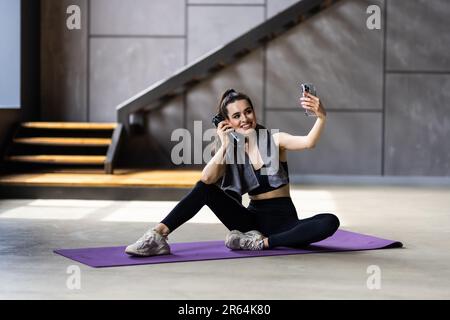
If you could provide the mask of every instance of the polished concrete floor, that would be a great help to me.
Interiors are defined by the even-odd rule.
[[[340,218],[342,229],[370,234],[403,242],[405,248],[354,252],[329,253],[165,264],[95,269],[72,261],[53,253],[52,249],[124,245],[133,241],[171,209],[177,202],[131,201],[44,200],[0,200],[0,299],[450,299],[450,188],[440,187],[353,186],[293,186],[291,193],[300,217],[304,218],[320,212],[333,212]],[[169,242],[195,241],[223,239],[227,231],[206,207],[193,219],[170,235]],[[371,265],[377,267],[378,287],[369,286],[374,276]],[[79,271],[78,281],[74,281],[74,268]]]

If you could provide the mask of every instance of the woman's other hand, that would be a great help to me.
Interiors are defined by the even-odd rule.
[[[305,92],[305,96],[301,97],[300,100],[301,106],[305,109],[312,111],[318,116],[316,117],[322,118],[322,119],[326,117],[326,112],[320,99],[317,97],[313,95],[308,92]]]

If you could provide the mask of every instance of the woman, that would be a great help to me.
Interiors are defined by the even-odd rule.
[[[218,124],[217,131],[221,146],[203,169],[201,177],[189,194],[185,196],[163,220],[134,243],[128,246],[124,252],[136,256],[147,256],[169,254],[170,248],[167,242],[167,235],[190,219],[206,204],[230,231],[226,236],[225,245],[232,250],[263,250],[281,246],[294,247],[306,246],[311,243],[320,241],[333,235],[339,226],[339,220],[335,215],[328,213],[319,214],[309,218],[299,220],[290,195],[287,159],[287,151],[298,151],[314,147],[318,141],[325,124],[326,112],[319,98],[306,92],[299,102],[303,108],[315,112],[317,119],[315,124],[307,136],[294,136],[281,131],[269,136],[269,146],[271,141],[276,145],[277,170],[268,175],[263,174],[267,168],[267,153],[260,150],[261,143],[254,143],[255,139],[244,139],[245,157],[252,166],[226,162],[230,145],[237,145],[234,139],[229,133],[243,137],[252,137],[257,128],[265,128],[258,124],[252,102],[248,96],[229,88],[222,96],[218,112],[226,119]],[[241,196],[244,192],[249,194],[250,202],[247,208],[241,204]]]

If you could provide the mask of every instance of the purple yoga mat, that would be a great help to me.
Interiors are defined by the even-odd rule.
[[[54,252],[70,259],[74,260],[92,267],[106,267],[151,264],[207,260],[211,260],[268,256],[301,254],[325,252],[352,251],[402,247],[403,243],[348,231],[338,230],[333,236],[304,248],[305,249],[279,248],[270,250],[256,251],[233,251],[229,249],[224,245],[224,241],[208,241],[170,244],[171,248],[171,254],[167,255],[147,257],[134,257],[127,255],[124,251],[126,246],[72,249],[64,249],[54,250]]]

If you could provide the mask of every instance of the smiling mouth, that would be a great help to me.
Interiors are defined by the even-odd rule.
[[[251,124],[244,124],[246,125],[242,125],[241,128],[243,129],[247,129],[251,128]]]

